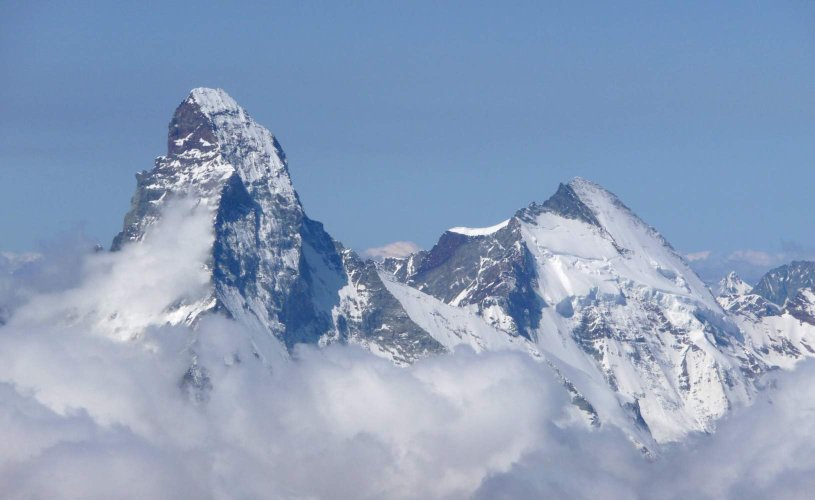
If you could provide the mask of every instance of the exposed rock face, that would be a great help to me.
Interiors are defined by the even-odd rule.
[[[392,271],[405,283],[416,288],[453,306],[475,305],[479,315],[492,325],[512,335],[519,335],[533,341],[535,329],[539,326],[541,309],[544,305],[541,299],[535,292],[535,280],[534,263],[525,246],[520,244],[520,224],[516,221],[512,221],[494,232],[487,234],[468,235],[451,230],[444,233],[438,242],[431,250],[403,260],[387,259],[382,268]]]
[[[200,88],[194,90],[175,112],[169,127],[167,156],[158,158],[154,169],[137,175],[137,189],[122,232],[113,241],[114,250],[131,241],[139,241],[172,199],[189,198],[211,212],[213,240],[209,262],[204,263],[211,272],[211,295],[195,306],[184,305],[191,312],[180,320],[191,324],[204,311],[221,311],[260,332],[270,333],[290,350],[297,344],[325,342],[336,339],[379,346],[403,363],[443,349],[432,337],[412,323],[384,289],[376,273],[360,272],[365,266],[351,253],[342,249],[326,232],[321,224],[308,218],[292,185],[285,155],[276,138],[256,122],[222,90]],[[358,301],[356,311],[348,305],[348,296],[370,295],[367,302]]]
[[[348,284],[340,290],[340,305],[335,310],[336,334],[341,341],[349,341],[363,345],[375,352],[391,359],[398,364],[407,364],[433,353],[440,353],[446,350],[439,341],[415,323],[407,313],[400,302],[392,295],[380,277],[373,261],[363,261],[351,250],[344,250],[342,255],[345,269],[348,276]]]
[[[785,303],[785,310],[791,315],[803,323],[811,325],[815,325],[815,289],[811,288],[802,288],[798,290],[794,297],[788,299]]]
[[[815,288],[815,262],[803,261],[794,261],[789,264],[778,267],[765,274],[754,288],[755,293],[776,304],[783,306],[786,300],[794,298],[798,291],[803,288]]]
[[[601,226],[595,215],[591,210],[578,196],[571,185],[561,183],[558,188],[555,194],[543,203],[541,207],[537,207],[534,203],[528,211],[540,213],[544,211],[548,211],[566,218],[582,221],[590,225],[600,228]]]

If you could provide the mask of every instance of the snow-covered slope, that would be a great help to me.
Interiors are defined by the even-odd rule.
[[[438,299],[407,285],[398,282],[384,272],[380,277],[387,288],[402,305],[411,319],[428,332],[446,348],[451,351],[460,346],[467,346],[478,352],[500,350],[521,350],[527,352],[534,357],[539,358],[540,354],[534,343],[521,337],[511,336],[489,324],[473,307],[456,307],[445,303]]]

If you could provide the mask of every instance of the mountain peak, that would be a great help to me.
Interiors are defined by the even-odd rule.
[[[177,107],[169,125],[168,142],[168,155],[180,155],[192,150],[211,152],[216,150],[219,143],[217,129],[230,125],[234,129],[237,124],[251,122],[251,119],[242,107],[222,89],[200,87],[192,90],[184,101]]]
[[[237,171],[243,180],[249,184],[274,179],[287,198],[294,202],[294,195],[288,173],[285,153],[277,140],[270,131],[258,123],[230,96],[222,89],[200,87],[192,90],[188,96],[177,108],[169,125],[168,140],[168,156],[190,159],[199,158],[207,154],[218,154]]]
[[[154,169],[137,174],[137,187],[122,230],[113,243],[113,249],[149,238],[149,229],[159,221],[171,219],[170,200],[184,199],[192,202],[193,212],[206,211],[201,218],[208,222],[206,241],[200,240],[200,267],[209,273],[209,282],[198,297],[182,297],[151,320],[158,324],[195,323],[202,314],[223,313],[248,327],[257,358],[269,360],[300,343],[357,342],[402,364],[445,348],[413,322],[380,280],[372,263],[366,263],[334,241],[321,224],[307,217],[292,184],[283,151],[271,132],[257,122],[222,89],[196,88],[178,105],[169,125],[168,154],[157,159]]]
[[[629,209],[612,193],[600,185],[596,183],[581,177],[575,177],[567,183],[561,183],[555,193],[548,199],[540,205],[534,204],[530,207],[533,213],[538,211],[540,206],[547,211],[571,219],[578,220],[601,228],[602,224],[598,210],[604,206],[614,206],[621,208],[630,213]]]
[[[599,184],[588,179],[578,176],[571,179],[568,183],[569,186],[575,189],[580,188],[584,188],[604,191],[605,192],[609,192]]]
[[[158,158],[154,169],[137,174],[138,187],[130,211],[126,217],[124,230],[114,241],[113,248],[118,248],[126,241],[141,239],[148,225],[158,217],[166,200],[179,196],[198,198],[213,208],[220,205],[223,196],[227,191],[245,193],[250,197],[269,201],[268,213],[286,214],[298,220],[304,215],[289,175],[286,159],[281,146],[270,132],[256,121],[223,90],[200,87],[192,90],[175,110],[168,127],[167,155]],[[229,195],[225,200],[233,200]]]
[[[733,270],[727,276],[720,280],[716,287],[715,291],[717,296],[728,295],[746,295],[752,291],[752,287],[741,279]]]
[[[227,113],[246,113],[227,92],[220,88],[215,88],[199,87],[192,89],[186,101],[195,103],[204,114],[210,117],[218,114]]]
[[[604,200],[619,207],[625,207],[625,206],[614,193],[597,183],[581,177],[574,177],[567,185],[579,198],[582,202],[590,206],[593,205],[592,200]]]
[[[541,205],[546,209],[561,216],[571,219],[580,220],[594,226],[600,226],[600,222],[597,219],[594,213],[583,201],[575,189],[576,180],[584,181],[578,178],[566,184],[561,183],[555,193]],[[578,189],[581,189],[580,184],[577,184]]]

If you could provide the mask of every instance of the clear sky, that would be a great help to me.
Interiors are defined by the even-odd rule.
[[[79,226],[106,245],[119,228],[135,185],[134,172],[151,168],[153,158],[164,153],[167,124],[176,105],[196,86],[222,87],[278,136],[289,158],[292,176],[310,217],[323,221],[332,236],[359,250],[404,239],[428,248],[447,227],[493,225],[534,200],[545,200],[561,182],[582,175],[609,188],[682,251],[731,255],[807,253],[815,246],[815,2],[594,2],[490,2],[393,2],[131,2],[1,2],[0,13],[0,250],[35,250],[37,242]]]

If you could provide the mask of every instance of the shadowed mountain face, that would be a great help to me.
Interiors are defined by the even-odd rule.
[[[122,231],[113,242],[114,250],[143,241],[179,200],[187,200],[186,210],[206,214],[208,237],[200,264],[210,280],[203,296],[181,296],[154,323],[195,323],[202,314],[223,314],[243,323],[252,334],[256,357],[269,364],[287,356],[297,344],[353,343],[401,365],[467,345],[476,350],[521,350],[551,368],[571,396],[575,413],[590,425],[616,425],[642,446],[677,440],[694,431],[712,431],[718,418],[754,397],[756,376],[776,367],[792,367],[800,358],[814,354],[815,312],[811,274],[797,262],[752,289],[733,276],[722,287],[718,300],[665,240],[606,189],[581,178],[562,185],[545,203],[533,203],[503,222],[487,228],[453,228],[443,233],[433,249],[376,264],[363,260],[330,237],[321,224],[308,218],[292,185],[285,156],[278,141],[222,90],[196,89],[180,104],[170,124],[167,155],[157,159],[154,169],[137,174],[137,188]],[[202,400],[209,389],[205,367],[193,365],[183,381]]]
[[[815,287],[815,262],[801,261],[794,261],[789,264],[781,266],[770,271],[761,278],[754,289],[755,293],[778,305],[784,305],[785,301],[794,298],[800,289]]]

